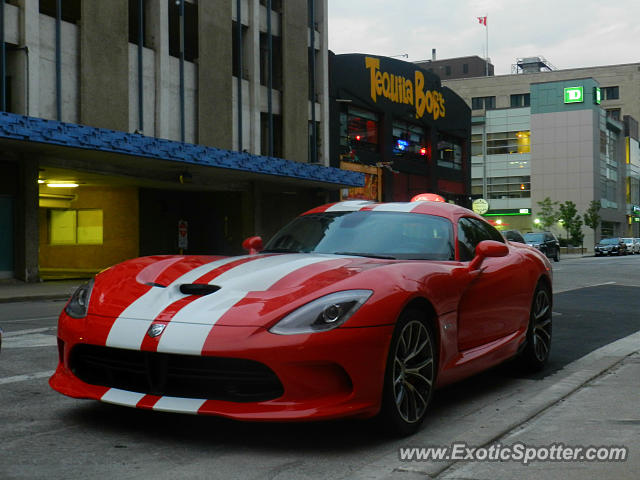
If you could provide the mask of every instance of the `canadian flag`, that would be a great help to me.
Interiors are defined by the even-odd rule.
[[[487,26],[487,16],[482,16],[484,17],[477,17],[480,24]]]

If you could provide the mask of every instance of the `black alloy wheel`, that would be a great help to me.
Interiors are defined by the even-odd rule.
[[[545,365],[550,355],[552,335],[552,301],[549,289],[544,284],[539,283],[536,289],[533,297],[528,328],[526,338],[526,343],[524,348],[520,354],[520,364],[525,370],[531,372],[540,371]]]
[[[400,316],[391,340],[387,361],[380,418],[389,432],[396,435],[405,436],[416,432],[425,418],[432,395],[436,374],[436,350],[435,337],[430,326],[426,321],[424,311],[409,309]]]

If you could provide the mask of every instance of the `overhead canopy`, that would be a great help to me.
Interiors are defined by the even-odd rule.
[[[32,152],[54,167],[94,173],[143,179],[148,182],[175,183],[180,174],[187,173],[194,183],[203,185],[225,182],[243,182],[259,180],[334,189],[345,187],[360,187],[364,185],[364,174],[330,167],[232,151],[118,131],[0,112],[0,144],[7,150]]]

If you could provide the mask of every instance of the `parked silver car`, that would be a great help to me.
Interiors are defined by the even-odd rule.
[[[630,238],[626,237],[628,238],[622,238],[622,240],[627,246],[627,254],[636,254],[640,253],[640,241],[636,238]]]

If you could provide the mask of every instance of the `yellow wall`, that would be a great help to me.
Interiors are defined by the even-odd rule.
[[[40,208],[39,217],[40,248],[39,253],[39,260],[40,268],[50,268],[99,270],[124,260],[138,256],[139,248],[139,205],[137,188],[81,187],[72,190],[76,197],[71,203],[69,209],[103,209],[103,245],[51,245],[49,238],[48,208]]]

